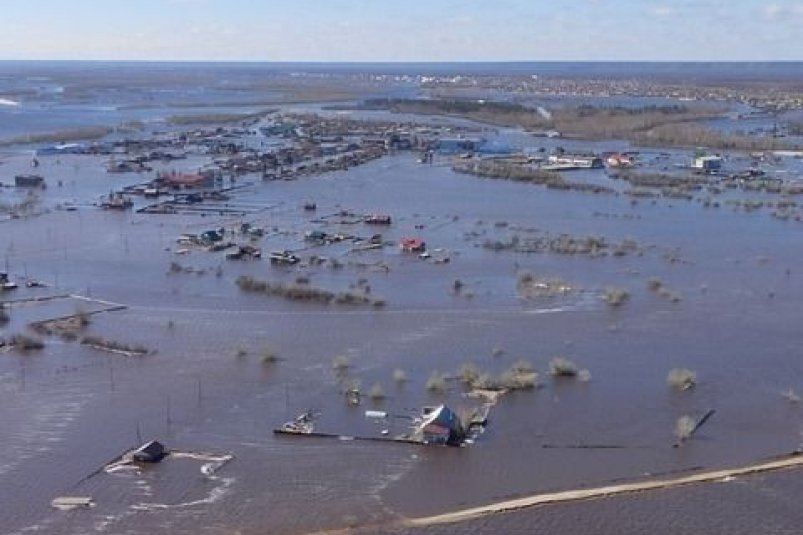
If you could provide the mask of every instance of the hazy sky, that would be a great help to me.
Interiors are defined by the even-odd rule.
[[[432,0],[0,0],[0,59],[96,59],[328,61],[646,60],[803,60],[803,0]]]

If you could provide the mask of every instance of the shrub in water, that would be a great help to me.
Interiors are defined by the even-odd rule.
[[[552,358],[549,364],[549,368],[550,374],[556,377],[575,377],[578,373],[578,368],[573,362],[566,358],[561,356]]]
[[[695,372],[691,370],[683,368],[676,368],[669,371],[667,378],[667,384],[671,387],[684,391],[692,388],[696,385],[697,377]]]

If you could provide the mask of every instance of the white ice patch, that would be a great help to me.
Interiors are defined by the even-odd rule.
[[[211,489],[208,495],[204,498],[197,500],[175,504],[143,503],[134,505],[130,508],[135,511],[148,511],[165,510],[180,509],[213,504],[219,501],[230,492],[232,487],[237,479],[233,477],[223,478],[212,476],[208,479],[219,481],[218,485]]]

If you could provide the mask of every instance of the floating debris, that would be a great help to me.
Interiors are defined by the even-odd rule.
[[[64,496],[55,498],[51,502],[51,506],[62,511],[67,511],[77,509],[94,507],[96,505],[92,497],[80,496]]]

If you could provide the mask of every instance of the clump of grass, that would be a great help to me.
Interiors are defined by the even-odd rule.
[[[529,362],[523,359],[519,359],[511,365],[511,371],[522,372],[533,372],[535,369],[533,365]]]
[[[531,369],[525,369],[514,365],[511,369],[503,373],[500,377],[498,383],[499,387],[510,390],[522,390],[535,388],[538,383],[538,374]]]
[[[73,335],[75,335],[73,339],[77,337],[77,333],[84,330],[90,323],[90,314],[78,306],[73,315],[59,318],[31,323],[30,326],[34,331],[41,335],[59,335],[63,337]]]
[[[676,303],[681,301],[682,299],[681,295],[667,286],[658,277],[653,277],[648,280],[647,287],[657,295],[670,301]]]
[[[18,350],[24,352],[43,349],[45,346],[44,340],[22,334],[14,334],[8,339],[8,344]]]
[[[681,301],[682,299],[681,295],[677,292],[672,290],[666,286],[662,286],[657,292],[657,295],[670,301],[675,303]]]
[[[60,333],[59,335],[62,340],[70,342],[74,341],[78,339],[78,333],[72,330],[66,330],[61,332]]]
[[[347,405],[352,406],[360,405],[362,397],[360,389],[360,380],[356,378],[349,379],[345,378],[342,380],[343,388],[342,394],[343,392]]]
[[[683,391],[693,388],[696,384],[697,380],[697,376],[694,371],[684,368],[676,368],[669,371],[667,378],[667,384],[671,387]]]
[[[393,380],[398,383],[403,383],[407,381],[408,379],[407,373],[403,370],[398,368],[393,371]]]
[[[651,291],[658,292],[664,285],[663,281],[657,277],[650,277],[647,282],[647,288]]]
[[[608,287],[603,290],[602,298],[610,307],[617,307],[622,305],[630,299],[630,295],[628,291],[620,288]]]
[[[441,394],[445,393],[447,389],[447,385],[446,380],[444,375],[437,371],[433,371],[430,376],[427,380],[425,387],[429,392]]]
[[[148,354],[149,350],[145,347],[141,345],[131,345],[116,341],[103,338],[99,336],[85,336],[80,340],[80,344],[89,346],[98,349],[116,352],[120,352],[132,354],[143,355]]]
[[[455,279],[452,285],[452,289],[455,294],[459,294],[462,290],[465,285],[460,279]]]
[[[801,399],[799,395],[791,388],[790,388],[780,393],[784,398],[791,403],[796,404],[800,403]]]
[[[464,384],[474,390],[498,390],[505,391],[531,389],[538,386],[538,375],[530,363],[522,359],[516,362],[506,371],[498,377],[493,377],[491,374],[479,372],[473,364],[464,365],[459,371],[459,375]]]
[[[525,271],[519,273],[517,277],[516,290],[519,296],[523,298],[530,299],[544,297],[555,297],[571,293],[574,289],[565,281],[559,278],[538,277],[531,272]]]
[[[342,354],[334,356],[331,363],[332,369],[335,373],[344,373],[348,369],[350,364],[347,356]]]
[[[694,418],[688,415],[683,415],[676,421],[674,433],[680,442],[682,442],[690,438],[696,426],[696,422]]]
[[[380,401],[385,398],[385,394],[381,384],[375,383],[370,389],[368,393],[369,398],[374,401]]]
[[[88,326],[90,322],[90,314],[82,307],[76,307],[73,317],[74,317],[77,328],[82,329]]]
[[[458,375],[463,383],[467,385],[473,385],[477,378],[479,377],[480,373],[477,367],[474,363],[469,362],[461,365],[458,371]]]
[[[351,514],[347,514],[342,517],[343,523],[347,529],[356,529],[359,525],[359,521],[357,516]]]
[[[486,390],[495,390],[501,388],[499,381],[494,378],[488,373],[482,373],[475,379],[471,386],[473,389]]]
[[[347,378],[343,383],[345,391],[359,391],[361,387],[361,382],[359,378]]]
[[[549,361],[549,373],[555,377],[576,377],[579,371],[577,366],[570,360],[562,356],[556,356]]]
[[[373,299],[369,296],[361,292],[355,291],[347,291],[339,293],[335,296],[334,301],[336,304],[351,305],[369,305],[373,303]]]
[[[270,296],[280,297],[287,300],[315,302],[323,304],[333,303],[344,305],[365,305],[377,307],[385,307],[385,300],[374,298],[364,291],[348,291],[337,293],[327,290],[310,286],[308,283],[299,283],[287,285],[280,282],[272,282],[261,280],[248,276],[239,276],[236,281],[237,286],[243,291],[251,293],[260,293]]]
[[[261,362],[266,365],[276,364],[279,360],[279,356],[272,348],[267,348],[263,350],[261,358]]]

